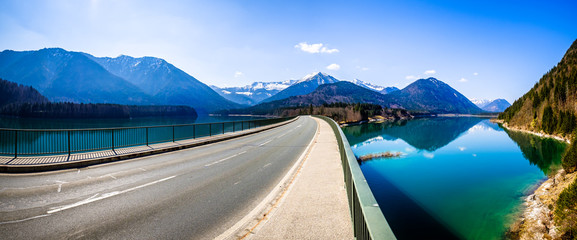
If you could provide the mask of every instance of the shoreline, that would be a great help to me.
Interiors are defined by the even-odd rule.
[[[491,119],[491,122],[500,124],[502,127],[507,129],[508,130],[521,132],[534,135],[539,137],[546,138],[551,138],[569,144],[571,144],[571,140],[569,138],[556,135],[552,135],[541,132],[536,132],[517,127],[514,127],[510,126],[502,120],[498,119]]]
[[[506,233],[507,239],[557,239],[561,237],[558,229],[553,220],[553,212],[556,201],[563,190],[577,179],[577,172],[568,174],[562,168],[553,176],[549,177],[539,185],[539,187],[532,193],[524,197],[523,207],[525,207],[520,217],[511,225]],[[570,144],[570,140],[568,138],[555,135],[551,135],[540,132],[539,133],[516,127],[510,126],[502,120],[496,119],[490,120],[495,123],[499,123],[505,129],[512,131],[522,132],[544,138],[550,138]]]

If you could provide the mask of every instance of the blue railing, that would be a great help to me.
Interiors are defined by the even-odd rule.
[[[347,139],[341,129],[335,121],[325,116],[316,116],[328,122],[332,128],[336,136],[339,148],[344,173],[344,177],[348,198],[351,217],[353,225],[354,235],[356,239],[396,239],[377,202],[362,172],[355,156],[351,149]]]
[[[290,118],[274,118],[268,119],[211,123],[156,126],[88,129],[0,129],[0,156],[25,156],[69,154],[93,151],[106,150],[113,150],[121,148],[146,145],[192,139],[245,130],[282,122]]]

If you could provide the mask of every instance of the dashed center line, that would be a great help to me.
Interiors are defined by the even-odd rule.
[[[265,142],[258,145],[258,146],[262,146],[266,144],[271,142],[272,140],[273,139],[270,140]]]
[[[50,214],[58,212],[76,207],[80,206],[100,200],[104,199],[121,194],[129,192],[145,187],[158,183],[174,178],[176,175],[169,177],[158,180],[148,183],[131,188],[125,190],[112,192],[103,194],[101,196],[97,197],[100,194],[95,194],[95,195],[89,198],[72,204],[66,205],[59,207],[51,208],[48,212],[47,210],[47,214]]]
[[[206,164],[205,167],[208,167],[225,161],[240,155],[245,153],[248,151],[244,151],[233,155],[220,160],[216,161],[212,163]]]

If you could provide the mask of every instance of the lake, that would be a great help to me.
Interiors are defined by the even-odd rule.
[[[184,117],[149,117],[126,119],[53,119],[31,118],[0,117],[0,128],[23,129],[69,129],[92,128],[105,128],[128,127],[155,126],[166,125],[188,124],[199,123],[208,123],[230,121],[236,121],[262,119],[262,117],[238,116],[217,116],[201,115],[199,114],[198,118]]]
[[[362,162],[360,166],[381,209],[398,239],[502,239],[509,225],[517,219],[522,212],[523,197],[531,193],[546,179],[548,174],[555,173],[560,167],[561,160],[566,144],[555,140],[540,138],[529,134],[507,131],[487,119],[468,117],[450,117],[446,118],[422,118],[403,122],[373,123],[344,127],[343,130],[356,156],[389,151],[403,153],[399,158],[378,159]]]

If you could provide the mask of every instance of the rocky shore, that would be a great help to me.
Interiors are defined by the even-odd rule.
[[[507,234],[508,239],[559,239],[561,234],[555,225],[553,219],[553,212],[555,204],[561,192],[577,178],[577,172],[569,174],[566,174],[562,168],[555,176],[550,178],[541,184],[541,186],[532,194],[526,197],[524,204],[526,208],[523,213],[520,219],[512,225]]]
[[[553,213],[555,204],[561,193],[564,189],[574,182],[577,177],[577,172],[568,174],[561,168],[555,175],[550,177],[537,188],[534,193],[525,198],[524,206],[525,208],[520,218],[511,226],[506,234],[507,239],[520,239],[524,240],[533,239],[560,239],[562,234],[555,225],[553,218]],[[516,127],[508,126],[508,124],[498,120],[491,120],[500,124],[507,130],[524,132],[542,137],[552,138],[569,143],[571,142],[568,138],[564,137],[533,132],[529,130]]]

